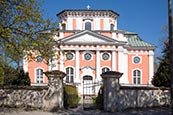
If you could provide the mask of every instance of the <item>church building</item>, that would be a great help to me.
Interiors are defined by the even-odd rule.
[[[31,85],[46,85],[48,82],[47,77],[42,73],[50,70],[58,70],[62,71],[66,73],[66,77],[64,79],[64,83],[72,83],[77,85],[79,93],[82,94],[83,90],[83,81],[98,82],[102,82],[101,73],[108,71],[115,71],[123,73],[122,77],[120,79],[120,83],[126,85],[142,85],[151,84],[151,80],[153,76],[154,72],[154,54],[155,46],[147,42],[143,41],[137,33],[118,29],[118,20],[119,14],[114,11],[110,10],[92,10],[88,9],[76,10],[64,10],[58,13],[57,16],[59,20],[59,29],[56,34],[55,39],[61,41],[59,52],[61,53],[59,59],[53,61],[54,66],[49,66],[42,62],[41,57],[38,57],[36,61],[32,61],[23,60],[23,67],[26,72],[28,72],[31,80]]]

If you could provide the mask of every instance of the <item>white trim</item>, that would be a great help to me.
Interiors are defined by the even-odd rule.
[[[142,56],[134,55],[136,56],[132,56],[132,63],[137,65],[142,63]],[[140,58],[140,62],[139,63],[135,63],[134,60],[135,57],[139,57]]]
[[[78,30],[82,30],[82,18],[78,17],[76,17],[76,29]]]
[[[82,72],[81,76],[81,80],[82,78],[81,83],[83,80],[83,76],[84,76],[88,75],[93,77],[93,81],[95,77],[95,74],[93,74],[94,69],[93,71],[92,67],[88,66],[90,67],[83,67],[83,69],[81,69]]]
[[[64,73],[64,59],[62,51],[60,51],[60,71],[63,71]]]
[[[85,30],[85,24],[86,22],[90,22],[91,24],[91,30],[93,30],[93,22],[89,19],[85,19],[83,22],[83,30]]]
[[[84,51],[82,53],[82,60],[88,61],[92,61],[93,59],[93,52],[88,50]],[[85,54],[87,53],[91,54],[91,59],[89,60],[85,60]]]
[[[88,48],[83,47],[83,45],[79,48],[81,49],[77,48],[73,47],[73,48],[68,47],[67,49],[67,47],[63,47],[62,50],[85,50],[86,52],[86,48],[88,52],[89,49],[89,51],[93,50],[106,51],[115,51],[113,50],[117,51],[117,49],[113,48],[104,48],[104,46],[103,46],[99,48],[95,48],[97,47],[91,48],[93,47]]]
[[[31,83],[31,86],[47,86],[49,84],[47,83],[39,84],[37,83]]]
[[[142,81],[142,76],[143,74],[142,69],[136,68],[134,69],[132,69],[132,74],[131,72],[132,76],[132,84],[135,85],[139,85],[143,84]],[[134,78],[133,73],[135,70],[139,70],[140,72],[140,76],[141,74],[140,79],[140,84],[134,84],[133,79]],[[137,81],[136,80],[136,82],[137,82]]]
[[[73,28],[73,23],[72,25],[73,19],[74,18],[68,17],[67,19],[66,30],[72,30]]]
[[[116,51],[112,51],[112,71],[116,71]]]
[[[75,55],[73,51],[67,51],[65,54],[65,60],[68,61],[74,61],[75,57]],[[71,60],[69,60],[67,59],[67,55],[68,53],[72,53],[73,57]]]
[[[129,83],[128,78],[128,56],[127,49],[124,49],[123,46],[118,46],[118,71],[124,74],[122,76],[120,79],[120,83],[125,83],[125,84]],[[123,67],[122,65],[123,63]]]
[[[94,30],[100,30],[100,18],[94,18]]]
[[[24,56],[23,59],[23,68],[24,72],[28,72],[28,60],[27,56]]]
[[[150,49],[149,54],[149,58],[148,56],[149,61],[149,65],[148,69],[149,73],[149,79],[148,84],[151,84],[151,81],[154,75],[154,51],[151,51]]]
[[[42,69],[43,70],[43,72],[46,70],[43,68],[41,67],[34,68],[34,83],[39,84],[39,83],[37,83],[37,69]],[[45,83],[44,78],[45,78],[45,74],[43,74],[43,84]],[[42,84],[40,83],[40,84]]]
[[[80,64],[79,55],[79,51],[77,49],[75,52],[75,69],[76,67],[75,75],[75,79],[76,77],[75,82],[80,82],[79,77],[79,68]]]
[[[67,73],[66,70],[68,68],[72,68],[73,70],[73,81],[75,84],[75,67],[73,66],[66,66],[64,69],[65,73]],[[66,76],[62,79],[65,81],[66,81]],[[69,79],[70,80],[70,76]],[[68,82],[70,83],[72,82]]]
[[[104,17],[104,30],[110,30],[110,26],[109,19],[111,18],[108,18]]]
[[[111,59],[111,53],[107,51],[105,51],[101,53],[101,61],[110,61]],[[109,55],[109,59],[108,60],[104,60],[103,57],[102,57],[104,53],[107,53]]]
[[[101,79],[100,72],[100,51],[97,50],[96,53],[96,80],[101,81],[102,77]]]

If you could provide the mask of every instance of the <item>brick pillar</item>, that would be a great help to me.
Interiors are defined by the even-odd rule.
[[[63,97],[64,99],[63,84],[63,78],[64,78],[66,74],[65,73],[58,70],[54,70],[52,71],[48,71],[43,73],[48,77],[48,90],[46,94],[45,95],[43,102],[43,106],[46,111],[57,111],[58,109],[62,109],[64,108]]]
[[[107,111],[114,112],[118,110],[119,101],[118,96],[119,98],[118,94],[120,93],[118,93],[120,88],[119,79],[123,74],[123,73],[113,71],[110,71],[106,72],[102,74],[101,75],[102,79],[103,77],[104,94],[103,92],[104,96],[104,110]]]

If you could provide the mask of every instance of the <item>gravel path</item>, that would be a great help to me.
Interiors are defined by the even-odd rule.
[[[72,109],[63,111],[53,112],[36,111],[28,111],[22,110],[10,109],[8,108],[4,109],[0,108],[0,115],[170,115],[170,108],[165,107],[162,107],[158,108],[151,108],[153,109],[148,108],[135,110],[131,110],[122,112],[118,112],[114,113],[106,112],[98,110],[84,110],[86,111],[79,109]]]

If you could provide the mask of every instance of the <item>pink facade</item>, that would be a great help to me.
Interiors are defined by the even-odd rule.
[[[61,40],[62,44],[59,50],[60,54],[59,60],[53,60],[54,66],[52,67],[46,65],[42,62],[30,62],[24,61],[24,70],[29,72],[30,80],[31,78],[32,85],[39,85],[47,83],[47,78],[36,70],[41,68],[43,71],[52,70],[59,70],[64,71],[67,75],[64,79],[65,82],[78,84],[78,90],[82,93],[81,89],[84,76],[90,76],[93,82],[97,82],[103,80],[100,76],[101,72],[111,71],[115,71],[122,72],[123,76],[119,79],[121,84],[131,84],[136,85],[147,84],[151,84],[151,80],[153,76],[154,72],[154,51],[155,47],[149,43],[143,41],[136,33],[117,29],[118,18],[119,14],[111,10],[64,10],[57,14],[59,21],[59,27],[60,29],[54,39]],[[61,51],[66,52],[62,55]],[[40,84],[39,80],[43,80]]]

